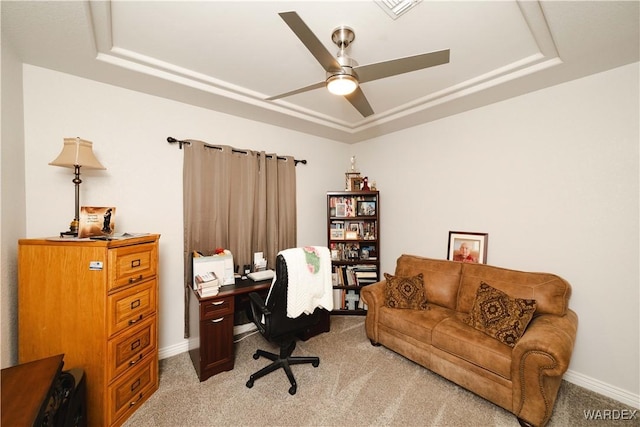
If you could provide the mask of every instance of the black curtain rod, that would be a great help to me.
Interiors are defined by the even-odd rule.
[[[190,141],[182,140],[178,140],[172,137],[168,137],[167,140],[169,144],[178,143],[180,148],[181,150],[183,145],[190,145]],[[248,152],[243,150],[233,149],[232,148],[232,152],[242,154],[247,154]],[[307,160],[300,160],[294,159],[294,164],[297,165],[298,163],[307,164]],[[222,148],[205,144],[205,147],[210,148],[219,149],[217,150],[222,150]],[[286,158],[278,156],[277,159],[280,160],[286,160]],[[274,156],[266,155],[267,158],[271,158]]]

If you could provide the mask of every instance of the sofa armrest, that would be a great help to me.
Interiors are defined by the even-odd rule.
[[[563,375],[568,368],[574,345],[577,332],[578,320],[576,313],[571,310],[567,310],[567,314],[563,316],[545,314],[537,316],[532,320],[525,333],[513,348],[512,359],[511,376],[513,384],[513,413],[522,419],[534,425],[544,425],[550,417],[561,382]]]
[[[367,336],[371,341],[373,343],[378,343],[378,321],[379,309],[384,306],[384,291],[386,283],[386,279],[382,281],[369,285],[362,288],[360,294],[367,305],[367,312],[365,322],[365,327]]]

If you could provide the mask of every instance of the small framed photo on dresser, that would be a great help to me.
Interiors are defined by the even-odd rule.
[[[78,236],[80,238],[110,236],[115,232],[115,207],[98,207],[82,206],[80,209]]]

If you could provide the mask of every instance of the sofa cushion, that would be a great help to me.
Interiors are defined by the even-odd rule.
[[[427,310],[427,301],[425,297],[423,278],[423,274],[420,273],[414,276],[393,276],[385,272],[384,275],[386,280],[385,291],[385,306],[398,309]]]
[[[452,310],[433,305],[431,305],[429,310],[397,310],[386,307],[381,307],[379,311],[379,325],[389,333],[406,340],[410,338],[426,346],[431,345],[432,337],[432,331],[438,323],[449,317],[454,316],[455,312]]]
[[[473,305],[478,287],[482,281],[489,283],[493,287],[502,291],[513,298],[534,299],[537,305],[536,314],[553,314],[562,316],[567,313],[569,299],[571,294],[571,288],[568,282],[556,275],[547,273],[529,273],[486,265],[478,264],[458,263],[462,268],[462,276],[456,311],[469,314]]]
[[[457,314],[443,320],[434,327],[431,336],[431,342],[434,347],[451,354],[496,374],[506,379],[511,379],[512,348],[463,323],[463,315]]]
[[[428,302],[444,307],[455,310],[460,283],[461,271],[461,263],[444,260],[433,259],[411,255],[402,254],[397,261],[395,274],[401,276],[412,276],[423,272],[423,277],[426,297]]]
[[[475,301],[469,316],[464,319],[465,323],[509,346],[513,347],[520,338],[531,320],[536,308],[536,301],[531,299],[511,298],[503,292],[492,287],[486,283],[482,282],[478,289]]]

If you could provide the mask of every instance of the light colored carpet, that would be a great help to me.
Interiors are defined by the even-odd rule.
[[[299,343],[293,355],[318,355],[321,363],[316,369],[309,365],[296,365],[292,367],[298,386],[297,395],[288,394],[289,384],[284,371],[279,370],[257,380],[251,390],[245,386],[250,375],[270,363],[266,358],[255,360],[251,357],[257,348],[278,353],[277,349],[258,334],[250,335],[236,344],[235,369],[217,375],[200,383],[187,352],[160,362],[160,389],[126,422],[125,427],[224,426],[496,426],[514,427],[520,425],[512,414],[385,348],[372,346],[365,336],[363,316],[331,316],[331,331]],[[584,410],[631,409],[622,404],[563,381],[552,419],[547,426],[638,426],[640,415],[630,421],[594,421],[585,419]]]

